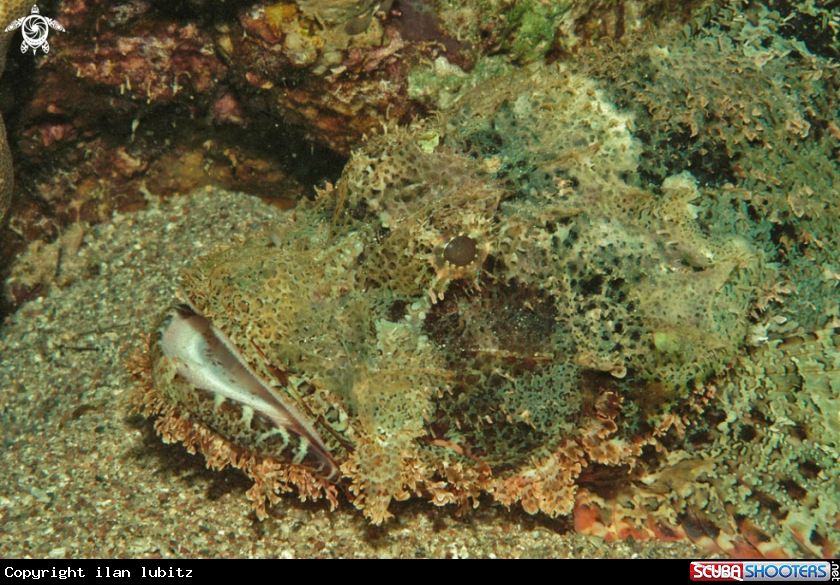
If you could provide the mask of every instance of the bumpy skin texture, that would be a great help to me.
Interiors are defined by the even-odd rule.
[[[775,33],[776,22],[765,8],[748,20],[729,8],[719,10],[724,24],[669,47],[643,43],[573,72],[561,68],[533,69],[490,82],[469,93],[437,118],[408,128],[391,128],[352,156],[338,185],[257,237],[214,254],[185,273],[182,290],[195,308],[226,333],[256,371],[308,414],[343,471],[341,484],[330,484],[309,470],[253,453],[219,436],[213,414],[199,418],[187,407],[191,391],[153,344],[139,408],[158,417],[160,434],[204,452],[213,466],[238,465],[256,481],[250,494],[262,513],[280,490],[297,489],[301,497],[326,497],[334,503],[340,486],[374,523],[387,519],[389,501],[415,496],[467,508],[484,492],[503,505],[518,504],[529,513],[572,514],[577,531],[606,538],[685,538],[736,556],[837,556],[840,527],[840,333],[836,328],[837,234],[835,77],[799,44]],[[769,52],[756,52],[756,34]]]
[[[834,331],[748,350],[747,341],[758,305],[779,276],[763,254],[735,234],[716,230],[717,217],[697,217],[698,190],[689,172],[667,178],[656,195],[641,188],[636,172],[640,147],[629,131],[630,123],[586,77],[552,68],[532,70],[477,88],[448,113],[408,129],[392,128],[352,157],[335,189],[292,213],[266,234],[207,257],[184,275],[181,288],[192,306],[228,336],[259,375],[308,414],[341,468],[351,501],[375,524],[386,520],[389,502],[419,495],[436,504],[475,505],[483,492],[506,505],[518,503],[529,513],[574,514],[577,530],[607,538],[687,538],[736,555],[834,555],[838,476],[833,460],[840,445],[837,400],[838,337]],[[191,390],[153,343],[153,383],[147,378],[138,404],[145,414],[162,414],[156,425],[163,436],[203,451],[213,466],[238,465],[256,480],[252,496],[260,511],[282,491],[297,488],[302,498],[327,497],[335,504],[336,486],[306,469],[250,452],[213,432],[224,427],[207,408],[190,413]],[[453,264],[449,244],[470,249]],[[803,446],[781,457],[773,445]]]
[[[5,125],[0,115],[0,224],[2,224],[11,201],[14,182],[14,177],[11,154],[7,139]],[[25,15],[31,8],[32,3],[28,0],[3,0],[0,4],[0,77],[5,69],[6,55],[11,39],[18,31],[5,32],[5,28],[13,21]]]

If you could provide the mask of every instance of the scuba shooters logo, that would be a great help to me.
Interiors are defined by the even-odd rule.
[[[760,561],[691,561],[690,577],[691,581],[773,581],[777,582],[794,581],[840,581],[840,566],[837,561],[784,561],[780,562]]]
[[[46,55],[50,48],[47,39],[50,27],[58,31],[67,32],[56,20],[40,15],[37,5],[33,5],[30,15],[17,19],[5,28],[5,33],[20,28],[23,38],[23,42],[21,46],[21,52],[26,53],[28,48],[32,48],[34,55],[40,47]]]

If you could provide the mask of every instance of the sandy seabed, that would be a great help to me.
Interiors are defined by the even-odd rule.
[[[47,295],[26,303],[0,326],[0,404],[3,450],[0,460],[0,558],[30,558],[357,557],[523,557],[694,558],[707,555],[689,543],[633,542],[608,543],[574,533],[569,518],[551,519],[493,505],[489,499],[462,517],[452,507],[438,508],[419,500],[391,504],[395,519],[382,527],[373,527],[346,500],[332,513],[324,503],[303,504],[290,494],[260,523],[245,495],[251,481],[236,469],[214,472],[206,469],[202,455],[192,456],[180,445],[165,445],[155,434],[151,422],[128,412],[132,385],[126,366],[127,358],[142,347],[142,333],[151,331],[159,315],[175,297],[177,274],[195,258],[266,227],[281,211],[246,195],[206,188],[186,196],[151,202],[144,211],[116,216],[110,223],[84,229],[84,239],[62,256],[57,276]]]

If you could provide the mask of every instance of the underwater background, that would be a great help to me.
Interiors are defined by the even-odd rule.
[[[0,553],[10,557],[342,556],[419,557],[701,556],[741,552],[721,542],[739,536],[754,549],[801,556],[837,554],[840,427],[837,327],[840,310],[837,83],[838,7],[834,2],[548,2],[462,1],[229,3],[208,1],[100,3],[77,1],[41,5],[68,33],[50,31],[50,53],[35,59],[26,52],[7,65],[1,88],[9,140],[2,163],[14,161],[16,187],[0,186],[0,210],[8,215],[1,239],[5,284],[0,343],[0,399],[3,436]],[[545,233],[563,232],[570,250],[591,252],[613,213],[634,218],[612,240],[639,241],[645,262],[678,264],[686,279],[652,279],[636,289],[649,320],[640,324],[620,293],[628,278],[605,279],[606,263],[621,271],[633,254],[603,255],[594,268],[564,263],[577,303],[567,308],[578,365],[633,383],[620,424],[625,442],[653,428],[674,415],[658,444],[574,483],[593,497],[567,496],[555,507],[515,494],[497,503],[487,494],[463,514],[415,498],[387,506],[394,519],[376,527],[343,496],[338,509],[285,495],[260,522],[245,495],[252,482],[237,470],[209,471],[202,457],[158,439],[151,421],[132,413],[130,366],[176,293],[179,276],[221,245],[241,245],[262,230],[283,224],[299,201],[330,194],[350,156],[343,180],[370,202],[369,170],[395,193],[406,183],[437,180],[394,165],[406,143],[427,154],[439,148],[460,152],[515,195],[504,198]],[[515,386],[492,399],[511,412],[525,404],[532,428],[548,436],[569,431],[568,407],[540,410],[545,395]],[[554,190],[565,194],[568,206],[606,205],[586,232],[548,225],[527,199]],[[664,531],[621,530],[622,514],[642,524],[668,519],[688,532],[674,543]],[[633,515],[652,506],[638,490],[646,484],[671,507],[642,518]],[[485,414],[487,395],[451,410],[466,420]],[[587,525],[582,511],[618,503],[616,524],[602,516]],[[693,539],[687,517],[695,512],[710,521]],[[29,6],[0,3],[0,14],[27,14]],[[804,354],[782,353],[792,342],[801,340]],[[523,261],[523,270],[535,278],[551,278]],[[636,328],[642,343],[628,342]]]

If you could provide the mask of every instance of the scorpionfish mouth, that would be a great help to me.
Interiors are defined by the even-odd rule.
[[[341,474],[338,464],[309,420],[283,391],[262,379],[226,335],[190,306],[182,304],[174,307],[166,316],[159,330],[157,340],[162,358],[171,366],[170,373],[175,379],[166,385],[170,400],[187,410],[205,425],[235,444],[266,456],[307,468],[331,482],[337,481]]]

